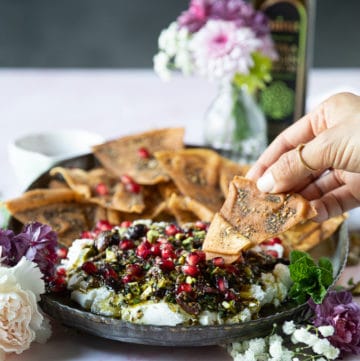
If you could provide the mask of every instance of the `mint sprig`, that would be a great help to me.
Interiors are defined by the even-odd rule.
[[[290,272],[290,276],[294,283],[293,284],[289,292],[289,296],[299,304],[306,302],[309,296],[311,297],[316,304],[321,304],[326,294],[328,288],[332,283],[334,279],[333,276],[333,268],[330,260],[325,257],[320,258],[317,265],[308,253],[300,251],[292,251],[290,255],[290,263],[289,268]]]

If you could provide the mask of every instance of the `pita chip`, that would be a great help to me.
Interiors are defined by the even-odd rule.
[[[216,152],[205,149],[185,149],[178,151],[164,151],[158,152],[154,155],[166,172],[167,172],[182,194],[189,197],[205,206],[213,212],[219,211],[224,199],[219,186],[219,170],[221,162],[221,158]]]
[[[183,148],[183,144],[184,128],[168,128],[145,132],[140,134],[124,137],[96,146],[93,149],[95,156],[106,169],[112,174],[118,178],[125,174],[131,176],[137,183],[145,185],[150,185],[169,180],[169,177],[162,167],[154,157],[154,153],[161,150],[177,150]]]

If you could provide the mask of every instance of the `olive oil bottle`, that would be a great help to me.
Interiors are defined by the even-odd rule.
[[[268,128],[268,140],[271,141],[283,130],[293,122],[297,120],[304,114],[308,68],[309,68],[312,58],[315,12],[315,0],[254,0],[253,2],[256,9],[263,11],[268,17],[270,25],[271,33],[278,55],[278,59],[273,64],[272,75],[272,80],[268,86],[259,94],[259,101],[266,115]]]

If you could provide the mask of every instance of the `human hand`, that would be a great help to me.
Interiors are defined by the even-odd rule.
[[[350,209],[360,206],[360,97],[350,93],[340,93],[331,97],[319,105],[316,109],[305,116],[281,133],[269,146],[250,170],[246,177],[257,181],[257,186],[261,191],[273,193],[292,191],[300,193],[312,203],[318,213],[314,220],[320,222],[326,219],[340,214]],[[297,147],[301,144],[305,144],[301,151]]]

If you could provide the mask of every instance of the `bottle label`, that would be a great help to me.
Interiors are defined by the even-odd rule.
[[[272,76],[272,81],[267,88],[262,91],[260,95],[260,103],[264,111],[268,121],[268,134],[270,141],[286,127],[303,114],[304,108],[305,84],[305,60],[307,17],[305,8],[302,3],[296,0],[288,0],[282,1],[270,0],[264,2],[261,9],[269,18],[271,33],[279,58],[273,63]]]

